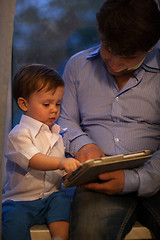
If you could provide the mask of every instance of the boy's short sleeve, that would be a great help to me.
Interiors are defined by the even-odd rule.
[[[34,140],[31,134],[28,130],[29,129],[26,129],[22,131],[14,131],[10,133],[8,139],[5,153],[5,157],[9,160],[17,164],[21,167],[26,170],[28,170],[28,168],[29,160],[36,154],[40,152],[33,142]]]

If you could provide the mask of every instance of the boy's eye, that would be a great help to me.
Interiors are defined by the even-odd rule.
[[[48,107],[50,105],[48,104],[42,104],[46,107]]]
[[[57,107],[58,106],[62,105],[60,103],[56,103]]]

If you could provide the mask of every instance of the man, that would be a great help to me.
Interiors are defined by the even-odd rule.
[[[140,150],[149,149],[153,152],[152,157],[147,163],[140,167],[132,170],[122,170],[106,173],[99,175],[100,182],[87,184],[76,191],[73,202],[71,225],[71,240],[100,240],[104,239],[112,240],[123,239],[137,220],[152,230],[157,238],[160,237],[160,95],[159,91],[160,87],[160,50],[155,46],[160,37],[160,13],[154,0],[109,0],[104,2],[97,15],[97,19],[101,42],[99,46],[81,52],[72,57],[67,63],[64,74],[65,85],[66,87],[59,124],[64,127],[68,127],[68,132],[64,136],[64,140],[67,152],[82,162],[88,159],[131,152]]]

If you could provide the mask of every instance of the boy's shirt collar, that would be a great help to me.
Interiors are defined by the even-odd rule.
[[[48,131],[56,134],[60,134],[62,132],[66,131],[66,129],[63,129],[58,125],[54,123],[51,127],[50,129],[46,124],[45,124],[28,116],[23,114],[20,121],[20,125],[21,124],[27,125],[25,126],[30,129],[34,136],[36,136],[39,132],[42,129],[46,131]]]

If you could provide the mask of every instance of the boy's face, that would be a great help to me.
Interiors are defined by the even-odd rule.
[[[32,93],[29,98],[29,100],[25,100],[26,108],[25,114],[28,116],[33,118],[49,126],[58,119],[58,118],[60,114],[60,106],[63,96],[64,92],[64,88],[62,85],[55,90],[55,92],[51,91],[47,91],[46,93],[46,88],[42,89],[41,91]]]

